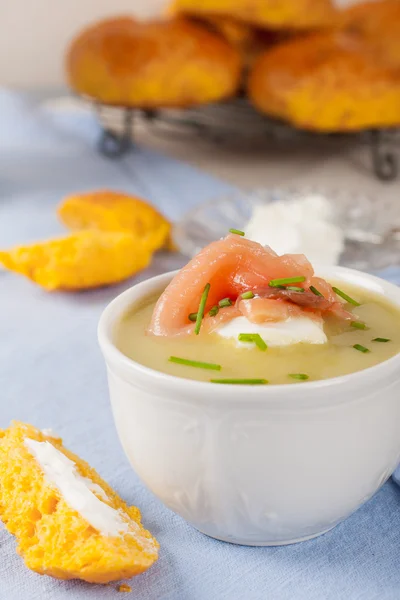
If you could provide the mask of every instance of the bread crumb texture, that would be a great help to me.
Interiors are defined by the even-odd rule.
[[[32,426],[15,421],[8,429],[0,431],[0,516],[9,532],[15,535],[18,541],[18,553],[23,557],[27,567],[38,573],[62,579],[80,579],[89,582],[104,584],[113,581],[129,578],[146,570],[157,560],[159,544],[141,525],[140,511],[135,507],[128,507],[88,464],[72,453],[65,449],[60,438],[46,435]],[[73,509],[67,504],[57,488],[46,480],[41,466],[30,452],[25,443],[27,439],[50,443],[75,464],[78,473],[100,487],[104,493],[92,492],[100,499],[118,512],[120,517],[128,524],[128,531],[116,537],[105,536],[98,532]]]
[[[146,240],[146,244],[152,252],[164,247],[170,247],[171,225],[168,220],[147,201],[135,196],[112,190],[103,189],[90,192],[74,194],[65,198],[58,208],[58,216],[64,225],[73,230],[94,229],[106,232],[129,232],[141,240]]]
[[[0,251],[0,262],[6,269],[22,275],[49,291],[61,290],[70,291],[92,288],[114,284],[124,280],[132,276],[149,265],[153,254],[153,245],[145,238],[138,238],[127,232],[106,232],[93,230],[79,232],[60,238],[17,247],[7,251]]]

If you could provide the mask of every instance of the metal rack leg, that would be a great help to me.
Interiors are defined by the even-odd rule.
[[[385,147],[385,132],[376,130],[370,132],[370,136],[373,168],[375,173],[378,178],[383,181],[392,181],[397,178],[399,167],[398,157],[394,150]]]
[[[104,129],[98,143],[98,148],[101,154],[102,154],[108,158],[118,158],[124,155],[131,149],[133,141],[132,129],[134,112],[133,109],[125,109],[124,115],[123,128],[121,133],[107,129]]]

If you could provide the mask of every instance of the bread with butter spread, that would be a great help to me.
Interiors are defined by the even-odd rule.
[[[24,559],[27,567],[39,573],[62,579],[78,579],[102,584],[136,575],[146,570],[158,559],[158,543],[141,524],[140,511],[135,507],[128,507],[89,465],[64,447],[61,439],[45,433],[31,426],[15,421],[9,428],[0,432],[0,516],[6,527],[18,539],[18,552]]]

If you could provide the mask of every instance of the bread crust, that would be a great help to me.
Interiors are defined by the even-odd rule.
[[[336,14],[333,3],[329,0],[175,0],[174,7],[179,13],[197,16],[228,16],[261,27],[269,29],[277,29],[306,30],[329,27]]]
[[[66,56],[66,70],[69,83],[75,91],[105,104],[149,109],[163,107],[185,107],[217,101],[234,95],[240,85],[241,63],[239,53],[221,36],[200,25],[181,18],[159,21],[138,22],[130,18],[122,17],[118,19],[105,20],[86,29],[72,41]]]
[[[368,45],[346,32],[311,34],[282,44],[263,54],[255,64],[248,81],[248,95],[253,103],[261,112],[287,121],[297,127],[309,130],[328,132],[338,132],[355,131],[367,128],[396,126],[400,124],[400,80],[398,72],[375,60],[373,52]]]
[[[355,5],[340,13],[339,24],[339,28],[356,36],[363,40],[370,45],[375,57],[389,66],[395,68],[400,68],[400,4],[399,0],[380,0],[373,2],[370,1]]]

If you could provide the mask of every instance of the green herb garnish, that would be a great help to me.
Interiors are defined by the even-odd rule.
[[[243,232],[243,231],[232,228],[233,229],[229,229],[229,232],[233,234],[236,234],[241,236],[245,236],[245,232]]]
[[[216,364],[190,360],[174,356],[170,356],[168,361],[174,363],[192,367],[212,370],[219,371],[222,369],[221,365]]]
[[[238,335],[238,340],[244,342],[253,342],[253,336],[256,334],[250,334],[242,333]]]
[[[268,381],[264,379],[212,379],[210,380],[212,383],[223,384],[248,385],[261,385],[268,384]]]
[[[305,281],[307,277],[303,276],[298,276],[298,277],[275,279],[270,281],[269,284],[270,287],[278,287],[282,285],[285,285],[295,283],[300,283]]]
[[[207,283],[205,287],[200,301],[199,308],[197,314],[195,329],[195,334],[197,335],[199,334],[204,314],[205,307],[210,288],[210,283]]]
[[[370,351],[369,349],[359,344],[355,344],[354,346],[353,344],[353,348],[363,353],[369,353]]]
[[[309,379],[309,375],[301,373],[297,374],[289,374],[289,378],[290,377],[297,380],[307,380]]]
[[[188,316],[189,320],[193,322],[195,322],[197,319],[197,313],[190,313]]]
[[[241,293],[241,298],[244,299],[250,299],[254,298],[254,293],[251,291],[249,291],[242,294]]]
[[[358,329],[363,330],[367,330],[368,328],[365,323],[362,322],[352,321],[350,324],[352,327]]]
[[[230,298],[225,298],[221,300],[220,300],[218,304],[219,307],[222,308],[231,306],[233,303]]]
[[[282,286],[284,290],[285,289],[290,291],[301,292],[301,293],[305,292],[305,289],[300,287],[292,286]]]
[[[238,337],[238,341],[245,342],[254,343],[259,349],[263,351],[267,350],[268,346],[267,345],[263,339],[259,334],[251,334],[241,333]]]
[[[317,296],[324,297],[322,293],[317,289],[313,286],[309,286],[311,287],[309,288],[311,292],[315,294]]]
[[[355,306],[360,306],[360,303],[355,300],[349,296],[344,292],[340,290],[340,289],[336,287],[332,287],[333,291],[347,302]]]
[[[219,311],[219,307],[216,305],[212,307],[209,312],[209,316],[213,317],[217,315]]]
[[[387,338],[382,338],[378,337],[371,340],[374,342],[378,342],[385,343],[392,341],[391,340]]]

